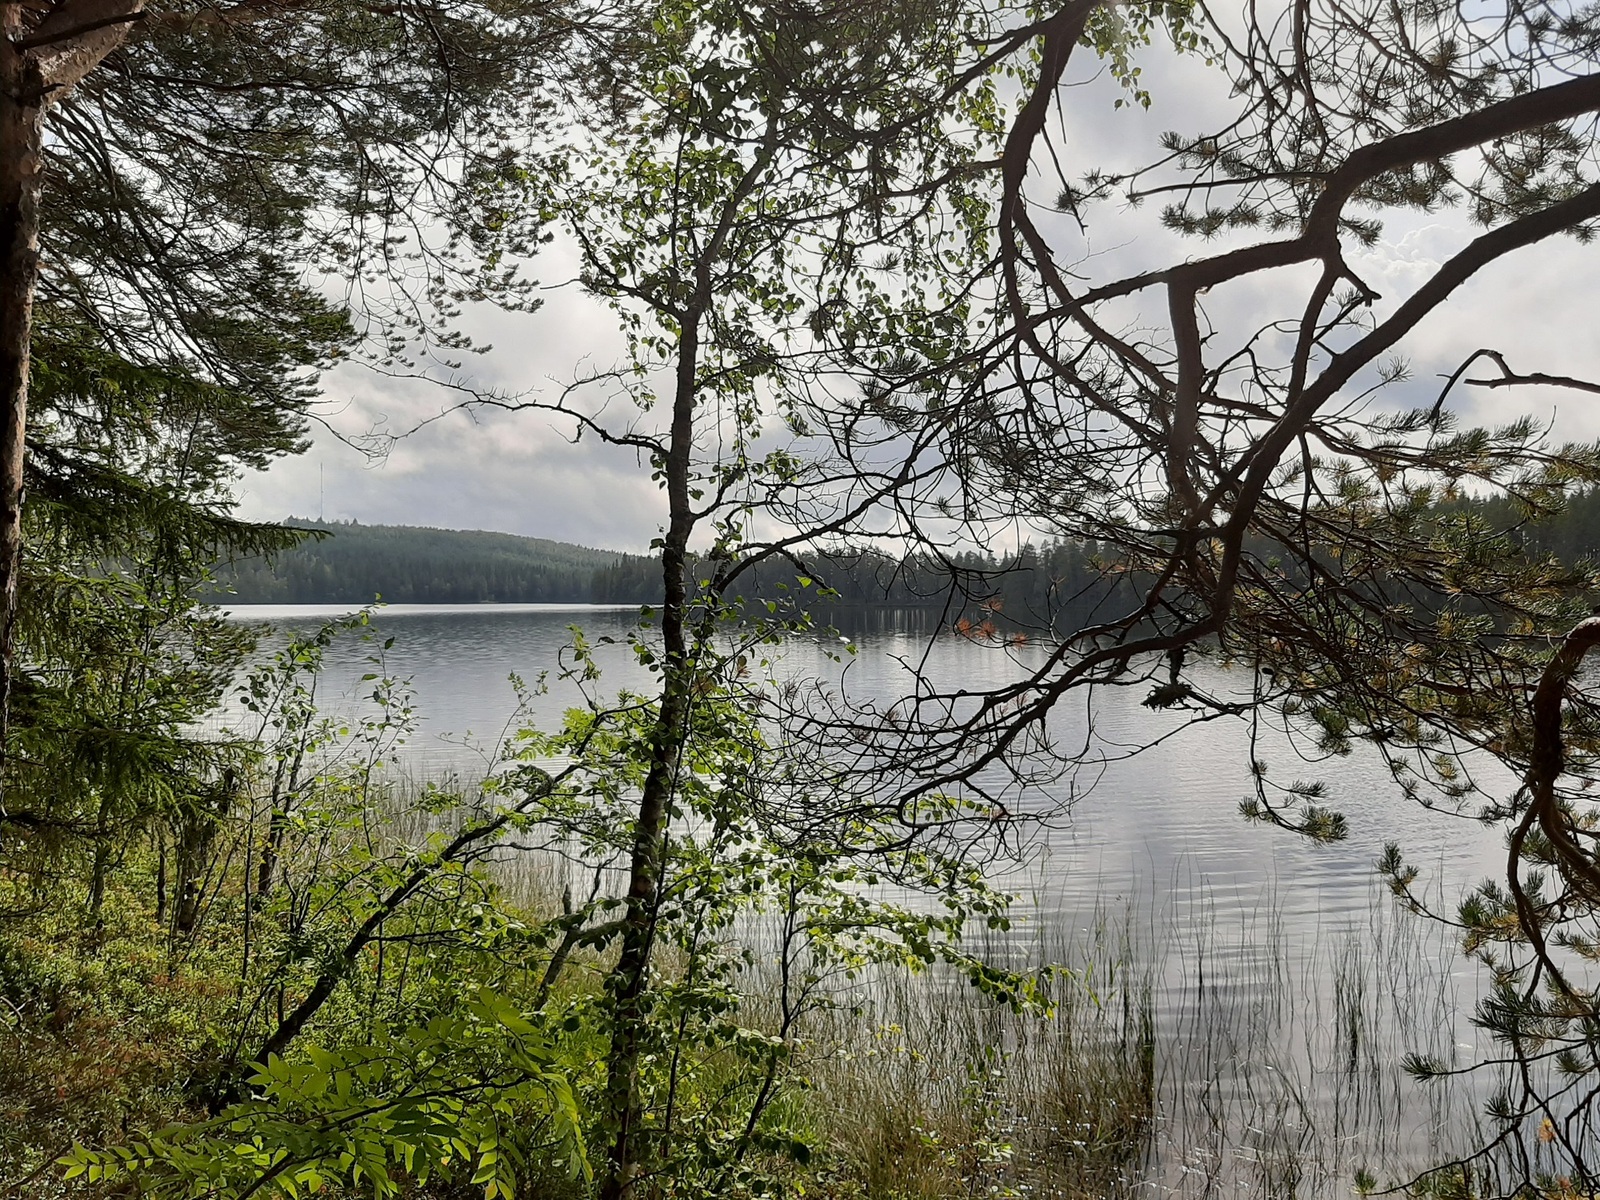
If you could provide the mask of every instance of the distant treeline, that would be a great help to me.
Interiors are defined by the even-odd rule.
[[[838,552],[809,559],[806,566],[816,575],[811,588],[827,588],[831,597],[823,606],[812,602],[808,607],[939,609],[953,622],[967,620],[981,623],[988,616],[1010,627],[1042,628],[1086,620],[1119,586],[1118,579],[1097,565],[1101,548],[1093,542],[1056,541],[1040,546],[1029,543],[1004,558],[969,552],[944,560],[925,555],[901,559],[870,550]],[[795,564],[771,560],[752,572],[734,589],[744,596],[779,601],[799,587]]]
[[[298,546],[269,558],[251,558],[217,564],[215,598],[240,603],[367,603],[377,596],[391,603],[656,603],[661,599],[660,564],[647,556],[591,549],[561,542],[498,533],[291,519],[290,524],[311,532]],[[969,552],[947,564],[920,556],[905,561],[871,551],[834,553],[809,561],[812,583],[802,590],[793,563],[773,559],[744,577],[735,590],[745,597],[780,600],[799,591],[829,590],[828,608],[904,607],[949,609],[953,615],[966,611],[973,601],[962,588],[994,609],[1028,624],[1085,611],[1106,589],[1090,562],[1098,549],[1091,544],[1058,542],[1044,547],[1026,546],[1004,561]]]
[[[217,591],[237,603],[366,603],[378,596],[392,603],[468,603],[491,602],[542,603],[647,603],[659,593],[659,567],[647,557],[593,549],[561,542],[489,532],[290,519],[289,524],[313,532],[296,547],[267,558],[255,557],[216,565]]]
[[[660,566],[654,558],[500,533],[291,519],[290,524],[312,532],[301,544],[270,559],[255,558],[217,565],[217,594],[239,603],[365,603],[377,596],[394,603],[656,603],[661,599]],[[812,589],[829,588],[828,607],[948,609],[952,620],[988,609],[1004,615],[1008,624],[1034,626],[1087,619],[1119,586],[1100,564],[1102,549],[1094,543],[1058,541],[1041,546],[1030,544],[1003,558],[968,552],[945,562],[921,555],[903,560],[873,551],[838,552],[808,560]],[[1528,548],[1546,551],[1571,564],[1600,554],[1600,491],[1575,494],[1561,513],[1520,527],[1514,536]],[[735,590],[746,597],[780,601],[800,588],[794,563],[774,559],[746,575]],[[1503,529],[1517,524],[1509,503],[1468,501]]]
[[[1561,512],[1518,527],[1510,503],[1499,499],[1481,504],[1492,524],[1502,528],[1515,528],[1514,538],[1529,550],[1540,550],[1552,555],[1564,563],[1573,564],[1600,556],[1600,488],[1572,494]]]

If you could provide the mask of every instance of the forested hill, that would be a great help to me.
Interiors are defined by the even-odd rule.
[[[499,533],[290,519],[293,526],[322,533],[268,559],[255,556],[216,566],[216,590],[206,598],[233,603],[367,603],[377,596],[390,603],[656,603],[661,600],[660,565],[648,557]],[[958,569],[994,606],[1018,617],[1062,613],[1063,605],[1090,606],[1104,590],[1089,583],[1096,574],[1086,565],[1096,546],[1061,542],[1041,547],[1027,546],[1003,563],[975,553],[959,556]],[[903,561],[869,551],[827,554],[811,565],[818,584],[833,590],[826,604],[845,607],[948,607],[952,580],[948,570],[920,558]],[[774,561],[744,578],[741,593],[781,599],[795,586],[795,567]]]
[[[239,603],[367,603],[377,596],[392,603],[646,603],[659,597],[659,568],[647,557],[501,533],[290,519],[289,525],[323,533],[271,558],[251,558],[218,565],[215,574],[221,592],[233,591],[226,599]]]
[[[217,567],[218,598],[240,603],[365,603],[377,596],[394,603],[652,603],[660,600],[659,565],[649,557],[493,532],[292,520],[291,525],[324,533],[268,560],[253,557]],[[1018,619],[1092,608],[1103,599],[1106,585],[1089,563],[1101,550],[1096,545],[1060,542],[1028,547],[1002,562],[977,554],[960,555],[957,564],[998,607]],[[814,564],[820,581],[836,591],[834,603],[846,607],[947,605],[951,580],[947,572],[920,560],[900,561],[869,552],[830,555]],[[1532,525],[1521,525],[1505,502],[1476,502],[1495,525],[1518,528],[1517,540],[1570,562],[1600,556],[1600,489],[1572,495],[1563,511]],[[793,584],[793,568],[775,564],[747,579],[746,589],[760,596],[780,596]]]

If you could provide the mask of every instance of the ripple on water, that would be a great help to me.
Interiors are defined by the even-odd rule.
[[[1181,730],[1183,714],[1145,709],[1139,688],[1104,688],[1096,694],[1092,733],[1080,702],[1055,713],[1050,730],[1057,744],[1087,747],[1084,763],[1030,802],[1036,809],[1071,801],[1068,816],[1047,823],[1027,860],[1006,873],[1006,884],[1023,896],[1012,949],[1096,968],[1124,988],[1143,978],[1152,1012],[1160,1116],[1145,1188],[1164,1194],[1269,1194],[1267,1165],[1298,1161],[1301,1195],[1346,1195],[1356,1167],[1386,1167],[1390,1176],[1427,1165],[1449,1145],[1448,1128],[1467,1128],[1490,1080],[1472,1079],[1425,1089],[1398,1070],[1409,1049],[1469,1062],[1482,1047],[1468,1017],[1480,981],[1443,931],[1394,911],[1374,875],[1373,864],[1387,841],[1400,842],[1437,902],[1449,911],[1465,889],[1500,871],[1500,831],[1405,800],[1377,755],[1315,756],[1310,741],[1217,720]],[[420,773],[472,772],[505,731],[516,705],[507,673],[550,683],[528,706],[531,719],[549,725],[578,697],[573,682],[557,678],[570,624],[585,627],[609,691],[652,684],[626,646],[596,641],[627,636],[636,610],[541,606],[393,607],[379,613],[376,624],[397,641],[383,655],[382,672],[410,679],[421,715],[406,754]],[[845,680],[855,698],[889,705],[909,679],[906,664],[922,661],[936,684],[975,690],[1013,677],[1039,649],[1007,653],[962,639],[942,638],[924,660],[926,642],[901,629],[862,632]],[[1347,839],[1322,846],[1239,816],[1239,802],[1252,791],[1251,759],[1265,760],[1275,781],[1318,780],[1349,823]],[[359,703],[376,646],[346,642],[331,651],[321,696],[333,706]],[[299,629],[331,615],[324,609],[262,607],[241,615]],[[835,673],[821,643],[787,646],[786,670]],[[1214,695],[1249,686],[1247,677],[1202,664],[1194,669]],[[1514,781],[1490,774],[1490,782],[1509,791]]]

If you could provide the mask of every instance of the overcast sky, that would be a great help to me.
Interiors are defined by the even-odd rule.
[[[385,377],[350,366],[325,377],[322,415],[334,432],[318,429],[309,452],[240,481],[242,515],[259,520],[293,516],[505,531],[621,550],[643,550],[661,526],[663,499],[633,453],[584,439],[576,444],[544,414],[451,414],[396,442],[387,457],[376,461],[340,441],[380,429],[403,430],[454,405],[458,396],[433,384]],[[1431,403],[1440,380],[1479,346],[1497,347],[1517,369],[1600,379],[1600,248],[1562,237],[1521,252],[1484,271],[1418,329],[1400,348],[1413,365],[1413,380],[1393,400]],[[1156,153],[1161,131],[1203,132],[1227,107],[1225,81],[1194,58],[1175,62],[1171,52],[1157,45],[1141,59],[1154,101],[1149,111],[1111,107],[1117,91],[1104,80],[1088,81],[1093,61],[1080,50],[1079,86],[1063,89],[1062,108],[1068,129],[1062,151],[1070,174],[1081,164],[1124,164]],[[552,391],[581,372],[617,362],[620,348],[613,314],[571,286],[553,289],[536,314],[469,311],[463,327],[493,350],[464,362],[463,381],[508,392]],[[1475,233],[1459,213],[1392,220],[1379,247],[1350,256],[1353,265],[1390,306]],[[1159,204],[1128,212],[1102,211],[1086,244],[1064,217],[1056,230],[1068,258],[1092,252],[1084,267],[1101,279],[1169,263],[1179,242],[1155,224]],[[1527,387],[1519,390],[1458,389],[1451,404],[1471,421],[1497,424],[1525,411],[1555,422],[1559,437],[1585,440],[1600,437],[1600,396]],[[1208,311],[1219,321],[1247,322],[1264,313],[1287,314],[1280,301],[1304,295],[1291,271],[1278,280],[1259,278],[1207,298]],[[572,277],[573,259],[558,243],[539,257],[532,274],[550,284]],[[1216,250],[1192,244],[1176,252],[1193,256]],[[1164,295],[1150,292],[1147,302],[1164,308]]]

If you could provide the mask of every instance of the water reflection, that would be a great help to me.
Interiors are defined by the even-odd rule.
[[[1448,912],[1465,889],[1500,870],[1500,835],[1470,819],[1406,802],[1380,760],[1360,753],[1299,764],[1296,747],[1280,733],[1255,747],[1281,773],[1325,781],[1328,805],[1346,814],[1350,835],[1340,843],[1318,844],[1240,817],[1238,803],[1251,790],[1249,734],[1241,723],[1216,721],[1177,732],[1183,714],[1146,709],[1137,689],[1106,689],[1095,696],[1093,737],[1081,702],[1056,713],[1051,731],[1061,744],[1088,745],[1091,760],[1044,800],[1073,800],[1068,816],[1051,823],[1035,855],[1010,880],[1030,901],[1018,943],[1054,957],[1081,955],[1113,925],[1124,954],[1138,957],[1154,1012],[1159,1110],[1155,1147],[1140,1186],[1173,1195],[1347,1195],[1357,1167],[1392,1181],[1467,1148],[1488,1078],[1418,1085],[1398,1067],[1409,1050],[1465,1064],[1485,1050],[1468,1018],[1479,980],[1444,932],[1394,912],[1372,869],[1385,842],[1396,840],[1426,873],[1435,899]],[[517,702],[509,674],[547,683],[528,716],[548,725],[579,698],[575,683],[559,674],[574,624],[593,642],[607,691],[648,688],[650,680],[623,641],[636,624],[634,608],[485,606],[467,608],[392,606],[375,619],[394,646],[382,652],[381,672],[406,678],[418,697],[421,722],[407,752],[420,773],[473,772],[505,734]],[[1005,682],[1045,650],[941,638],[929,652],[928,617],[879,613],[849,628],[859,648],[844,677],[853,697],[888,705],[921,668],[939,683],[973,689]],[[330,653],[321,698],[330,707],[359,704],[378,644],[343,641]],[[821,633],[785,647],[786,669],[836,677],[837,635]],[[340,610],[278,606],[236,610],[239,619],[269,619],[282,629],[307,628]],[[1205,684],[1221,695],[1249,684],[1218,669]]]

